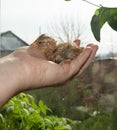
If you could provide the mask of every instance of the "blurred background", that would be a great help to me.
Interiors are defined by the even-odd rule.
[[[117,0],[89,0],[94,3],[92,4],[82,0],[73,0],[69,1],[59,0],[12,0],[1,0],[0,3],[1,8],[0,13],[0,57],[7,55],[15,50],[17,47],[30,45],[40,34],[46,34],[56,39],[58,43],[67,41],[72,42],[76,39],[81,39],[81,46],[85,46],[89,43],[94,43],[99,45],[99,49],[94,60],[86,71],[79,77],[75,77],[62,86],[53,88],[53,87],[48,88],[44,89],[30,91],[26,92],[31,94],[35,97],[37,101],[42,99],[47,106],[50,107],[55,115],[67,117],[77,120],[80,119],[82,120],[88,117],[90,113],[95,111],[99,109],[103,110],[107,112],[111,112],[116,105],[117,85],[117,32],[113,30],[106,24],[104,26],[101,30],[101,41],[99,42],[96,41],[91,31],[90,22],[93,15],[96,9],[101,5],[107,7],[117,7]]]

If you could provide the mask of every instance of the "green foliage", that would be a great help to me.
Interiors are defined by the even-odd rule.
[[[95,38],[97,41],[100,41],[100,31],[104,24],[107,22],[113,30],[117,31],[117,8],[113,8],[105,7],[102,6],[96,10],[92,18],[91,23],[91,28]],[[97,6],[99,5],[96,5],[86,0],[82,0],[92,5]],[[72,1],[70,0],[64,0],[67,1]]]
[[[91,116],[91,117],[87,119],[82,122],[76,123],[76,125],[74,125],[73,130],[77,130],[75,129],[80,130],[115,130],[117,129],[113,129],[113,124],[112,120],[113,122],[112,114],[100,113],[100,114],[95,115],[97,116]]]
[[[100,7],[100,8],[96,10],[94,16],[92,17],[91,24],[91,28],[94,35],[96,39],[96,40],[100,41],[100,31],[103,26],[106,22],[110,25],[110,27],[116,31],[117,31],[117,8],[110,8],[104,7]]]
[[[42,100],[41,99],[37,105],[35,102],[34,97],[31,97],[33,96],[26,94],[22,93],[17,96],[12,98],[1,110],[0,119],[0,129],[3,130],[70,130],[71,128],[69,124],[68,125],[68,120],[65,118],[60,118],[56,116],[47,116],[47,115],[48,110],[50,112],[52,111],[44,104]]]
[[[96,115],[92,115],[87,112],[88,116],[84,118],[83,117],[81,122],[81,120],[74,121],[70,119],[62,117],[61,118],[53,115],[48,115],[48,112],[52,114],[51,110],[44,104],[42,100],[41,100],[37,103],[35,103],[35,101],[34,97],[28,94],[27,94],[22,93],[17,96],[12,98],[0,111],[0,130],[116,130],[116,124],[115,111],[112,113],[97,113]],[[79,116],[82,112],[83,115],[83,111],[79,111],[80,113],[77,113]]]

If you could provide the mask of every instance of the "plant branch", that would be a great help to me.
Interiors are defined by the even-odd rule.
[[[97,5],[91,2],[86,0],[81,0],[86,2],[97,7],[100,7],[100,5]]]

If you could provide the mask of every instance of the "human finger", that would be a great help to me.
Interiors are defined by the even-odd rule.
[[[78,39],[74,40],[74,43],[78,46],[80,46],[81,41],[79,40],[81,39]]]
[[[91,47],[92,49],[91,55],[89,57],[86,61],[85,63],[80,70],[78,74],[78,75],[82,74],[83,71],[86,70],[86,69],[92,61],[95,56],[96,53],[98,49],[98,46],[96,45],[90,44],[86,47]]]
[[[88,47],[84,49],[83,50],[79,56],[73,60],[69,62],[65,62],[64,64],[64,62],[61,64],[63,68],[63,70],[67,70],[67,72],[69,69],[69,73],[68,71],[66,76],[67,78],[68,76],[68,78],[74,75],[80,71],[80,69],[82,66],[86,61],[89,57],[92,51],[91,47]]]

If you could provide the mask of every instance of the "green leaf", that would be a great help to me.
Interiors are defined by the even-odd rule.
[[[95,13],[92,18],[91,23],[91,28],[95,38],[96,38],[97,41],[100,41],[100,33],[101,29],[106,22],[110,25],[111,28],[117,31],[117,8],[109,8],[105,7],[101,7],[95,11]]]
[[[4,118],[2,114],[0,112],[0,119],[2,122],[3,124],[4,122]],[[1,122],[0,121],[0,123],[1,123]]]
[[[108,23],[111,27],[113,29],[116,31],[117,31],[117,16],[115,16],[111,18],[108,22]]]
[[[96,10],[95,13],[96,16],[100,15],[99,14],[99,10]]]
[[[45,116],[46,114],[47,106],[45,105],[44,104],[42,100],[39,101],[39,106],[41,111]]]
[[[42,100],[39,101],[39,106],[42,107],[43,107],[44,104]]]
[[[6,110],[7,112],[8,113],[9,113],[13,111],[14,110],[14,106],[9,106],[9,108],[8,106]]]
[[[53,129],[56,130],[71,130],[71,127],[67,126],[57,126]]]

